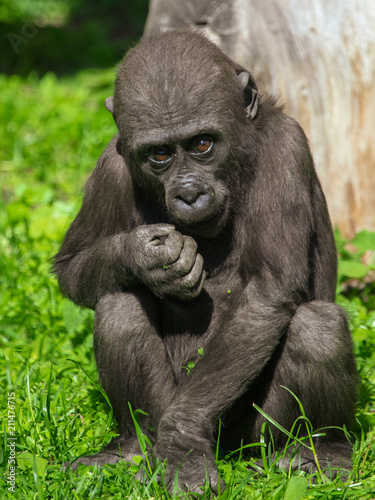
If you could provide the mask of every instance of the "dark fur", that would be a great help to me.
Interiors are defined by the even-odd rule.
[[[218,482],[212,451],[219,417],[223,419],[221,444],[229,450],[259,439],[263,418],[252,407],[253,401],[288,430],[300,413],[294,398],[280,385],[288,387],[299,397],[314,428],[351,425],[354,415],[356,373],[350,334],[344,312],[334,304],[336,280],[336,251],[326,205],[303,130],[271,99],[260,96],[256,113],[257,90],[251,76],[245,90],[240,83],[243,70],[224,56],[217,47],[197,34],[182,31],[148,36],[128,54],[119,69],[113,102],[109,103],[120,133],[110,142],[88,182],[82,208],[68,232],[56,260],[56,271],[63,293],[79,304],[96,309],[94,344],[100,380],[111,401],[122,437],[98,456],[84,459],[84,463],[116,461],[119,443],[125,459],[138,452],[127,403],[148,413],[144,428],[150,423],[155,431],[149,435],[161,460],[167,458],[170,483],[179,464],[184,460],[179,477],[180,485],[199,491],[207,467],[213,489]],[[199,129],[218,136],[214,160],[198,164],[178,154],[173,167],[163,174],[151,175],[138,147],[143,144],[167,144],[161,137],[170,137],[177,149]],[[192,217],[190,209],[174,212],[175,196],[190,179],[209,185],[213,199]],[[326,443],[324,453],[337,467],[344,458],[341,447]],[[156,243],[159,258],[151,255],[145,242],[150,233],[159,237]],[[271,429],[278,447],[287,439],[276,429]],[[340,432],[328,431],[328,443],[342,439]],[[215,213],[225,213],[219,223],[205,223]],[[193,360],[196,366],[187,374],[186,365]],[[197,353],[203,347],[203,357]]]

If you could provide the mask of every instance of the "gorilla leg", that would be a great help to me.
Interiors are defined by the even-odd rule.
[[[311,421],[315,429],[331,426],[349,426],[354,418],[354,409],[356,398],[356,371],[351,337],[344,311],[334,304],[321,301],[316,301],[299,306],[291,322],[281,355],[278,361],[268,395],[263,406],[264,411],[272,416],[283,425],[289,426],[300,413],[291,396],[281,386],[285,386],[292,390],[302,402],[307,416]],[[335,439],[336,431],[327,431],[330,439]]]
[[[291,394],[281,386],[289,388],[301,401],[307,417],[312,423],[314,430],[323,429],[327,437],[317,444],[318,454],[323,459],[327,458],[333,467],[343,466],[350,467],[351,447],[339,442],[345,439],[341,430],[325,429],[331,426],[350,426],[354,418],[354,410],[356,398],[356,371],[351,338],[345,315],[342,309],[334,304],[321,301],[316,301],[299,306],[291,322],[283,344],[275,357],[244,398],[236,403],[227,418],[227,425],[224,429],[224,444],[229,443],[232,448],[239,445],[241,437],[247,442],[258,441],[264,419],[259,413],[248,409],[254,401],[267,414],[289,431],[294,422],[301,414],[297,403]],[[281,447],[288,437],[272,426],[272,432],[276,445]],[[311,459],[313,455],[305,448],[300,451],[301,456]],[[238,419],[238,409],[244,417],[241,423]],[[305,430],[302,423],[301,431]]]
[[[129,401],[133,410],[140,409],[148,413],[151,425],[156,425],[173,396],[176,388],[171,368],[163,341],[158,332],[159,319],[156,312],[156,299],[149,291],[140,288],[132,293],[121,293],[105,296],[100,300],[96,309],[94,336],[94,347],[100,381],[110,400],[122,434],[133,434],[133,425],[128,406]]]
[[[85,465],[115,463],[122,459],[131,461],[134,455],[140,455],[141,453],[128,405],[129,401],[133,410],[141,409],[149,415],[140,419],[143,430],[146,434],[148,424],[156,428],[160,418],[175,393],[175,384],[163,342],[157,332],[156,299],[147,290],[139,289],[133,293],[121,293],[106,295],[99,302],[96,309],[94,337],[94,349],[101,383],[108,396],[120,427],[120,437],[112,441],[99,454],[81,458],[72,465],[75,470],[79,464]]]

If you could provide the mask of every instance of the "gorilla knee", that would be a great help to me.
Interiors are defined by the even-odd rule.
[[[150,312],[155,305],[155,299],[148,290],[140,287],[139,289],[118,293],[104,295],[99,301],[95,310],[95,316],[105,318],[109,320],[115,320],[116,316],[120,316],[122,318],[142,315]]]
[[[94,334],[94,340],[98,340],[99,336],[105,342],[109,342],[115,338],[122,339],[130,332],[131,334],[140,333],[153,327],[155,320],[152,310],[154,299],[146,290],[141,289],[134,293],[128,292],[104,295],[99,301],[96,308]]]
[[[314,301],[309,303],[299,306],[291,322],[288,339],[291,350],[303,354],[312,361],[318,363],[325,361],[335,360],[339,357],[352,352],[352,342],[345,312],[342,308],[332,303],[321,301]]]

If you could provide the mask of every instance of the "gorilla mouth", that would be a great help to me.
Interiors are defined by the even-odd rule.
[[[216,225],[223,216],[225,211],[225,207],[224,205],[219,211],[208,217],[201,220],[201,221],[194,222],[190,225],[196,226],[200,226],[199,227]]]
[[[228,209],[227,194],[222,192],[223,190],[218,191],[204,183],[197,184],[199,180],[191,180],[189,177],[188,182],[183,183],[171,188],[166,194],[166,208],[169,215],[172,220],[185,229],[203,236],[205,230],[211,237],[213,233],[217,234],[224,225],[227,218]]]
[[[217,211],[199,220],[192,218],[187,220],[182,218],[175,215],[175,220],[180,227],[183,228],[194,236],[194,235],[206,237],[213,237],[217,235],[225,225],[227,218],[227,211],[226,204]]]

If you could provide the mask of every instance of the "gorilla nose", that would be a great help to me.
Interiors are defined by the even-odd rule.
[[[202,194],[205,194],[201,191],[199,191],[198,187],[196,184],[190,183],[182,188],[178,196],[181,199],[185,202],[189,204],[193,204]]]
[[[190,181],[185,183],[181,186],[177,195],[175,199],[193,208],[201,208],[209,202],[210,197],[208,193],[208,186],[204,183]]]

